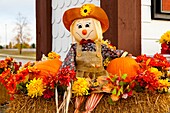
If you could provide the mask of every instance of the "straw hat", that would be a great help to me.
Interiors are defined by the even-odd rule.
[[[107,16],[104,10],[101,8],[92,4],[86,4],[81,7],[68,9],[67,12],[66,10],[63,16],[63,22],[65,26],[65,28],[69,31],[70,31],[70,27],[73,21],[77,19],[89,18],[93,18],[98,20],[99,21],[100,21],[102,28],[103,33],[108,29],[109,25],[109,21]]]

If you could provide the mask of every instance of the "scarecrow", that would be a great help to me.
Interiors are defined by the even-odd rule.
[[[103,36],[102,34],[108,29],[109,25],[109,21],[107,16],[103,9],[99,7],[92,4],[86,4],[81,7],[68,9],[64,14],[63,17],[63,21],[65,28],[69,31],[70,31],[73,41],[73,42],[69,51],[63,63],[61,68],[64,68],[69,66],[69,68],[74,70],[76,73],[76,77],[89,78],[89,79],[91,83],[96,82],[97,77],[107,77],[108,73],[105,69],[103,63],[107,57],[108,58],[113,59],[121,56],[124,52],[123,50],[116,50],[112,48],[108,47],[108,45],[103,43],[102,42]],[[86,104],[84,113],[90,113],[96,106],[100,100],[102,98],[103,94],[99,87],[95,87],[93,91],[91,93],[86,101]],[[81,103],[85,100],[85,96],[77,96],[75,100],[75,113],[78,113]]]

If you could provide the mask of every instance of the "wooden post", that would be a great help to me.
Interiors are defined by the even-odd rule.
[[[47,55],[52,49],[52,28],[51,21],[52,15],[51,0],[36,0],[36,60],[40,60],[42,56],[42,54],[43,54]]]
[[[136,56],[141,54],[141,0],[127,0],[129,1],[121,0],[101,0],[101,6],[106,12],[109,18],[110,24],[109,30],[104,34],[105,40],[106,38],[110,40],[111,40],[112,44],[116,46],[118,49],[122,49],[127,51],[130,53],[131,53]]]

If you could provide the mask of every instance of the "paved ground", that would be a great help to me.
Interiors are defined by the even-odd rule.
[[[13,57],[16,62],[22,62],[22,64],[24,64],[29,61],[33,62],[34,60],[35,62],[35,58],[31,59],[28,57],[20,57],[10,56]],[[0,55],[0,60],[3,60],[7,57],[5,56]]]
[[[20,62],[22,62],[22,64],[25,64],[26,62],[31,61],[31,62],[36,60],[35,56],[32,56],[28,55],[30,56],[24,55],[26,56],[18,55],[12,55],[6,54],[1,52],[1,49],[0,52],[0,60],[3,60],[7,57],[13,57],[15,61]],[[34,52],[37,50],[33,49],[23,49],[23,51],[28,53],[30,52]],[[15,49],[6,49],[8,50],[4,50],[7,51],[14,52],[18,50]]]

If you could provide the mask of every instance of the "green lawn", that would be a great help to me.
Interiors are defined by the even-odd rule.
[[[0,49],[0,54],[6,54],[11,55],[24,56],[36,57],[36,52],[35,51],[31,51],[23,50],[21,55],[20,55],[18,50],[16,49]]]

